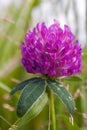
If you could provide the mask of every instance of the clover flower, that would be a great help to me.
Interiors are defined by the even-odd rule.
[[[52,26],[46,27],[45,23],[38,23],[35,28],[31,31],[29,31],[26,33],[24,41],[21,46],[22,56],[22,64],[27,71],[27,72],[35,74],[36,73],[40,73],[44,75],[46,75],[50,77],[54,77],[59,76],[57,77],[63,76],[67,76],[77,74],[81,72],[82,54],[82,50],[78,40],[77,41],[74,35],[71,31],[69,27],[66,25],[64,25],[64,29],[61,28],[59,23],[55,20],[54,19],[54,23],[51,25]]]

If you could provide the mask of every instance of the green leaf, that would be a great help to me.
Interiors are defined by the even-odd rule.
[[[17,120],[14,125],[12,125],[13,130],[19,130],[19,128],[27,123],[32,119],[36,117],[42,110],[46,104],[48,100],[47,94],[44,92],[43,93],[38,99],[38,101],[37,99],[29,110],[28,108],[28,110],[23,117]],[[10,130],[12,128],[8,129]]]
[[[71,82],[71,81],[76,82],[82,82],[82,78],[79,76],[75,76],[77,75],[73,76],[65,77],[64,80]]]
[[[61,100],[66,106],[68,109],[71,115],[72,114],[73,114],[75,110],[75,106],[74,101],[71,95],[66,89],[67,88],[63,87],[63,85],[56,81],[48,80],[47,83],[48,83],[48,87],[52,89],[54,92]]]
[[[30,83],[35,81],[36,80],[40,80],[40,78],[30,78],[32,79],[28,79],[20,83],[11,90],[10,94],[12,95],[16,93],[17,91],[21,90],[28,84],[29,86]]]
[[[36,103],[36,99],[37,101],[39,97],[44,93],[46,88],[45,87],[45,80],[40,79],[39,81],[38,78],[37,79],[33,79],[31,83],[27,84],[23,90],[19,99],[17,107],[17,115],[20,117],[24,115],[28,109],[30,109],[34,103],[35,101]]]

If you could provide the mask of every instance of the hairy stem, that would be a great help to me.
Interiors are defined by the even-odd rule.
[[[50,90],[49,97],[50,102],[50,106],[49,106],[51,110],[51,114],[52,126],[52,130],[56,130],[56,121],[55,114],[54,101],[54,96],[52,90]]]

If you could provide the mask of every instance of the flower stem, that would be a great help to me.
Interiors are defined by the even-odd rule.
[[[56,130],[56,121],[55,114],[54,101],[54,96],[52,90],[50,90],[50,95],[49,96],[50,102],[50,106],[49,106],[51,110],[51,114],[52,124],[52,130]]]

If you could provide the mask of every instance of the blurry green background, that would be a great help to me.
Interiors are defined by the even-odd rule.
[[[86,18],[87,13],[86,0],[0,0],[0,130],[7,130],[10,126],[12,124],[17,120],[16,112],[15,111],[19,93],[16,94],[12,97],[8,96],[10,91],[15,85],[21,81],[34,76],[34,75],[26,73],[20,62],[21,61],[20,44],[21,44],[28,29],[30,29],[35,26],[38,22],[43,21],[48,25],[53,22],[53,19],[57,19],[61,24],[63,26],[64,24],[68,24],[71,28],[73,32],[79,40],[83,48],[83,66],[82,64],[83,70],[81,75],[80,75],[83,80],[82,82],[77,81],[69,82],[71,81],[64,82],[65,86],[70,86],[70,91],[75,99],[76,107],[77,109],[74,115],[74,125],[72,126],[69,120],[69,115],[66,108],[65,107],[59,100],[59,99],[55,97],[55,107],[56,113],[57,129],[60,130],[87,130],[87,16]],[[47,130],[48,128],[48,114],[49,112],[48,107],[48,103],[47,105],[41,113],[34,119],[26,125],[21,128],[21,130]]]

